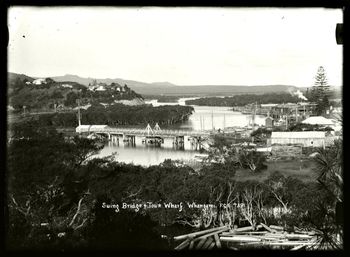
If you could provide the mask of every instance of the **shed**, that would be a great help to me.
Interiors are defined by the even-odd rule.
[[[303,131],[301,132],[272,132],[271,137],[271,143],[272,145],[277,144],[285,145],[292,144],[300,144],[304,146],[305,147],[325,147],[326,133],[325,131]]]
[[[81,125],[77,127],[76,128],[76,132],[80,133],[85,132],[99,132],[104,130],[108,128],[108,125]]]

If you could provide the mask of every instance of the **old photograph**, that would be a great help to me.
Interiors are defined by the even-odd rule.
[[[8,8],[7,99],[6,244],[7,250],[90,251],[100,250],[125,251],[229,251],[256,250],[311,251],[343,249],[343,65],[343,46],[339,37],[344,14],[341,8],[213,7],[115,7],[63,6],[57,7],[13,6]]]

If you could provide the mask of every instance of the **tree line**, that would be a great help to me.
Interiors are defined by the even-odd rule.
[[[148,123],[153,124],[157,123],[160,125],[171,125],[183,122],[187,120],[194,110],[192,106],[182,106],[178,105],[174,106],[162,106],[154,107],[150,105],[130,106],[119,104],[110,105],[106,107],[100,104],[94,104],[86,110],[81,110],[81,120],[82,124],[109,125],[109,126],[132,125],[144,125]],[[70,112],[68,113],[61,113],[43,114],[37,117],[40,124],[47,126],[74,127],[78,125],[77,112]]]
[[[191,100],[187,100],[184,102],[188,105],[211,106],[227,106],[231,107],[238,106],[245,106],[245,105],[257,102],[259,104],[265,104],[272,103],[276,104],[289,103],[295,103],[300,102],[299,98],[288,93],[268,93],[264,94],[247,94],[237,95],[229,97],[210,97],[202,98]]]

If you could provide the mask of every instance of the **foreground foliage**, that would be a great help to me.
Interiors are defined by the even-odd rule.
[[[76,137],[68,140],[51,128],[40,127],[37,123],[19,124],[13,128],[13,136],[8,146],[7,199],[7,247],[11,249],[54,249],[58,250],[87,249],[169,249],[172,243],[165,239],[189,230],[206,228],[225,225],[254,226],[261,222],[283,226],[292,232],[295,225],[299,228],[317,228],[324,239],[326,248],[335,248],[339,246],[338,241],[334,239],[340,232],[341,225],[336,222],[335,200],[342,197],[339,190],[338,167],[331,160],[341,161],[338,145],[324,151],[325,159],[319,157],[324,168],[319,178],[321,182],[305,183],[293,177],[286,177],[277,172],[262,182],[253,181],[235,182],[235,172],[239,164],[239,154],[224,142],[212,144],[213,158],[222,155],[221,161],[207,163],[202,169],[196,172],[192,168],[170,160],[159,165],[144,167],[116,162],[109,158],[89,158],[101,148],[97,141]],[[163,208],[145,208],[150,203]],[[165,204],[173,203],[174,208],[165,208]],[[133,204],[140,204],[140,208],[131,208]],[[123,208],[124,204],[129,204],[129,208]]]

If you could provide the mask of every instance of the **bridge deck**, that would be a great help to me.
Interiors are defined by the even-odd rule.
[[[80,130],[80,132],[87,132],[102,133],[117,134],[121,134],[135,136],[161,136],[166,137],[185,136],[208,136],[213,132],[209,131],[205,131],[177,130],[158,130],[151,132],[150,133],[143,129],[134,129],[112,128],[99,128],[97,129],[89,129],[85,130],[85,129]]]

